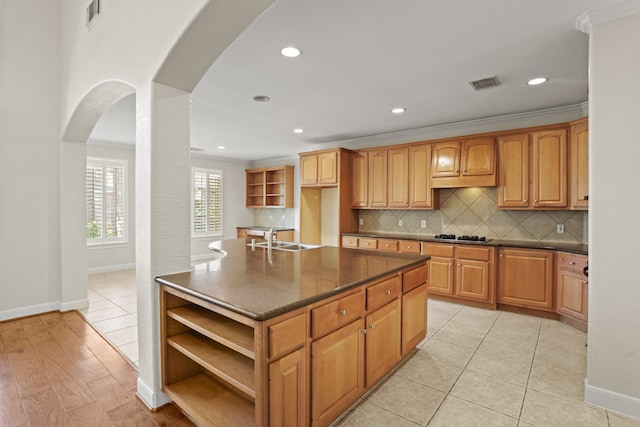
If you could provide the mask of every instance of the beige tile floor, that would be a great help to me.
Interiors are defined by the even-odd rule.
[[[339,423],[340,427],[491,426],[640,427],[640,422],[584,403],[583,398],[584,379],[586,375],[586,334],[560,322],[506,312],[485,310],[430,299],[428,310],[428,336],[419,346],[418,351],[392,376]],[[88,283],[89,307],[81,312],[86,319],[136,367],[138,363],[135,269],[116,272],[90,275]]]
[[[419,346],[419,350],[391,377],[337,425],[341,427],[365,426],[369,427],[462,426],[537,426],[640,427],[640,420],[633,420],[603,409],[583,403],[583,390],[586,373],[586,334],[557,321],[505,312],[485,310],[429,299],[428,322],[428,336]]]
[[[138,364],[137,310],[136,284],[135,269],[88,275],[88,293],[89,305],[87,309],[80,310],[80,312],[91,325],[99,332],[130,362],[137,368]]]

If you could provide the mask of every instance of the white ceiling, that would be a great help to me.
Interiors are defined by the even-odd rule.
[[[241,161],[248,161],[295,155],[299,152],[325,148],[323,144],[376,135],[583,103],[587,100],[587,78],[588,36],[576,29],[576,18],[584,12],[615,4],[620,0],[449,0],[445,1],[411,0],[280,0],[253,23],[218,59],[193,91],[191,147],[204,149],[204,154]],[[99,120],[90,140],[135,144],[135,100],[131,96],[117,104]],[[496,75],[502,85],[476,92],[468,82]],[[280,48],[293,44],[302,50],[302,56],[293,59],[280,56]],[[548,83],[537,87],[527,86],[527,80],[536,76],[549,77]],[[271,101],[262,104],[253,100],[255,95],[267,95]],[[389,111],[398,105],[407,109],[403,115],[394,115]],[[303,134],[292,133],[297,126],[305,129]]]

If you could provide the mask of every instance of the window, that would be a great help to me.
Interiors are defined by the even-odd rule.
[[[193,236],[199,236],[222,235],[222,171],[193,168],[193,213],[192,217],[193,223]]]
[[[87,243],[91,245],[98,244],[126,242],[128,240],[126,222],[126,204],[127,160],[100,158],[88,158],[86,174],[86,231]]]

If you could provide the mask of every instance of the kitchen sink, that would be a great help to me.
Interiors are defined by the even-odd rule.
[[[276,241],[272,243],[271,248],[275,250],[294,251],[298,251],[323,247],[320,245],[308,244],[289,242]],[[246,245],[252,246],[264,248],[268,248],[268,242],[261,242],[253,244],[250,243]]]

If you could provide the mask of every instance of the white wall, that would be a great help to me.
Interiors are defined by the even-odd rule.
[[[590,197],[589,306],[588,367],[585,394],[586,401],[640,418],[640,288],[638,266],[640,255],[640,228],[638,224],[640,168],[637,164],[640,160],[640,72],[640,13],[623,18],[593,26],[590,33]]]
[[[87,268],[89,273],[93,273],[130,268],[135,268],[135,146],[122,144],[118,145],[90,140],[86,147],[87,156],[120,159],[126,160],[128,169],[127,194],[127,218],[128,242],[109,245],[87,246]]]
[[[0,241],[0,320],[59,308],[60,288],[59,176],[60,172],[59,121],[58,58],[59,50],[56,19],[57,3],[34,0],[0,1]]]

